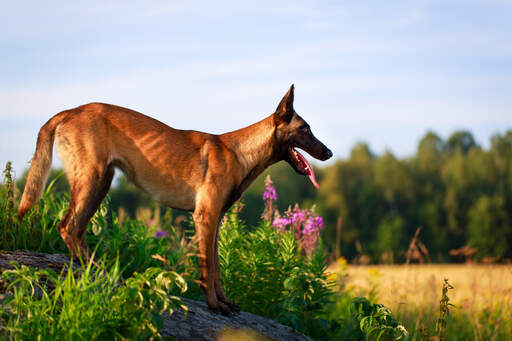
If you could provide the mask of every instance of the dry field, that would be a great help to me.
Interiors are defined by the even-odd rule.
[[[376,294],[379,302],[391,308],[395,308],[401,305],[410,304],[423,308],[432,307],[438,309],[443,279],[447,278],[454,289],[449,291],[450,302],[463,309],[478,309],[493,308],[496,303],[507,305],[512,308],[512,265],[443,265],[433,264],[431,265],[409,265],[349,266],[347,270],[347,286],[353,289],[355,293],[368,293],[375,284]]]
[[[345,271],[346,277],[345,281],[347,289],[351,290],[355,295],[373,298],[377,302],[389,307],[398,318],[411,330],[419,330],[426,325],[434,326],[439,313],[439,303],[442,293],[442,287],[445,277],[454,288],[448,292],[449,302],[455,305],[451,309],[451,314],[457,321],[467,321],[453,326],[452,335],[446,339],[460,339],[454,337],[457,333],[457,328],[468,329],[471,335],[469,339],[480,340],[492,339],[497,340],[503,339],[504,334],[507,340],[512,334],[512,265],[459,265],[430,264],[426,265],[389,265],[367,266],[348,266]],[[335,271],[335,266],[329,269]],[[419,339],[418,335],[412,339]]]

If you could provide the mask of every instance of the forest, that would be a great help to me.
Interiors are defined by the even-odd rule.
[[[403,263],[410,243],[417,229],[422,227],[418,238],[428,251],[428,259],[434,262],[452,262],[460,260],[450,255],[450,251],[467,246],[475,250],[475,260],[487,262],[497,262],[512,258],[512,131],[508,129],[505,133],[492,135],[488,149],[482,147],[469,131],[455,131],[445,140],[430,130],[419,140],[415,156],[399,159],[389,151],[377,156],[366,143],[358,142],[353,146],[347,159],[339,159],[325,166],[314,166],[320,186],[319,190],[315,189],[308,180],[297,174],[286,163],[281,162],[267,169],[244,194],[242,200],[245,206],[241,214],[249,227],[257,224],[264,210],[262,196],[264,189],[264,180],[269,174],[277,190],[276,207],[282,212],[297,202],[301,208],[314,209],[324,220],[323,241],[331,256],[341,255],[350,262],[369,263]],[[123,176],[119,176],[110,192],[112,210],[134,217],[162,215],[169,210],[159,206],[146,195],[127,182]],[[53,170],[49,181],[58,176],[55,186],[56,192],[67,192],[67,184],[61,170]],[[16,181],[19,189],[23,188],[27,171]],[[175,211],[171,214],[181,222],[187,213]]]

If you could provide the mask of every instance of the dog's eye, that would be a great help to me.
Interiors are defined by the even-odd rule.
[[[309,127],[307,126],[305,126],[301,128],[304,133],[309,134],[311,132]]]

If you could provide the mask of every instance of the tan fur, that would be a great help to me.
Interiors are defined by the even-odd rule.
[[[52,161],[53,147],[55,131],[55,127],[66,117],[66,113],[61,113],[51,118],[40,130],[37,142],[36,151],[33,157],[28,175],[26,184],[17,213],[20,220],[22,219],[27,212],[41,196],[43,189],[49,174]]]
[[[59,225],[61,235],[72,255],[88,258],[88,251],[85,239],[87,224],[108,191],[114,174],[114,168],[120,168],[133,183],[150,194],[161,203],[170,207],[193,211],[199,255],[200,281],[209,307],[227,314],[236,308],[235,304],[227,299],[222,289],[217,251],[217,233],[219,223],[224,214],[256,177],[269,165],[283,159],[283,149],[279,144],[290,143],[286,141],[278,141],[278,136],[292,136],[296,125],[304,121],[295,114],[276,113],[253,125],[230,133],[215,135],[194,131],[177,130],[147,116],[125,108],[101,103],[92,103],[57,114],[40,129],[36,150],[29,172],[18,214],[21,219],[40,196],[50,168],[52,157],[52,146],[55,138],[57,151],[70,184],[71,198],[68,210]],[[286,125],[282,124],[283,116],[290,120],[291,114],[295,115],[297,123]],[[293,99],[293,86],[286,96],[289,110]],[[277,126],[285,126],[278,135]],[[318,141],[324,149],[329,150]]]

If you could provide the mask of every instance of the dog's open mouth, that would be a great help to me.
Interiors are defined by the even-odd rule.
[[[291,147],[290,146],[289,151],[289,152],[291,159],[295,165],[297,170],[302,174],[305,175],[309,175],[308,176],[310,180],[316,188],[320,188],[316,180],[312,166],[309,163],[303,155],[298,152],[295,148]]]

